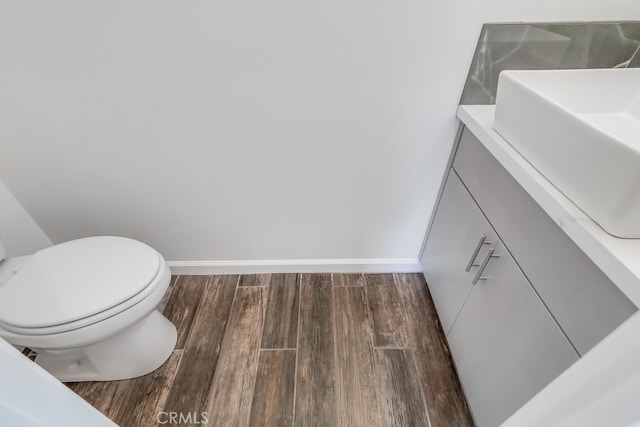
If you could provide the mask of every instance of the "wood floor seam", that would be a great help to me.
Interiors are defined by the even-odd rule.
[[[413,347],[409,347],[387,346],[372,346],[373,349],[378,350],[414,350],[414,348]]]
[[[265,325],[266,310],[268,305],[268,293],[267,298],[263,301],[262,314],[262,324],[260,327],[260,332],[257,343],[258,347],[258,360],[255,364],[253,392],[249,410],[249,424],[251,424],[251,420],[253,413],[255,399],[256,395],[255,391],[256,389],[258,376],[260,365],[261,351],[262,353],[261,345],[263,337]],[[262,294],[264,295],[265,291],[263,290]],[[262,286],[255,288],[263,288]]]
[[[296,344],[295,361],[294,378],[293,401],[293,413],[292,426],[295,427],[296,425],[296,416],[297,386],[298,382],[297,377],[298,370],[299,350],[300,325],[301,317],[300,315],[301,311],[301,301],[299,298],[296,330]],[[302,295],[302,273],[298,273],[296,274],[300,289],[300,295]]]
[[[334,372],[334,376],[337,383],[339,379],[338,376],[338,366],[339,362],[338,357],[337,325],[335,320],[336,314],[335,285],[333,279],[334,275],[332,273],[330,278],[331,282],[331,315],[333,342],[333,352],[334,366],[337,368]],[[340,386],[336,383],[337,388],[338,410],[340,407]]]

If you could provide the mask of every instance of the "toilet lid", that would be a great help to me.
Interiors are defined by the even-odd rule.
[[[0,290],[0,322],[22,328],[42,328],[72,322],[95,315],[125,302],[146,288],[156,276],[160,268],[160,255],[150,247],[140,242],[127,238],[106,236],[80,239],[57,245],[37,252]]]

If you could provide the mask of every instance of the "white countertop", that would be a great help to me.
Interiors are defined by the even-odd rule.
[[[459,106],[458,117],[502,165],[544,210],[576,244],[621,290],[636,306],[640,307],[640,239],[623,239],[611,236],[602,229],[558,190],[493,129],[494,113],[495,107],[486,105]]]

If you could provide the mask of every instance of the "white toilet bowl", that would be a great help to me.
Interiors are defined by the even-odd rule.
[[[162,256],[150,247],[134,240],[118,237],[93,237],[68,242],[45,249],[32,256],[0,261],[0,336],[11,344],[29,347],[37,353],[36,362],[62,381],[119,380],[145,375],[161,366],[174,349],[177,336],[176,329],[156,308],[166,291],[170,281],[170,271]],[[4,252],[0,246],[0,260]]]

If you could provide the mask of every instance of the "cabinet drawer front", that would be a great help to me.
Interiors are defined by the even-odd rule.
[[[472,288],[472,282],[480,261],[485,256],[490,244],[495,244],[497,240],[496,234],[457,176],[454,171],[450,171],[434,220],[421,261],[425,277],[434,302],[444,331],[448,332]]]
[[[489,262],[482,275],[487,278],[475,285],[448,336],[451,351],[468,402],[478,426],[497,426],[579,358],[577,354],[534,290],[503,245],[495,246],[495,253],[500,255]]]
[[[584,354],[637,310],[637,309],[588,257],[583,253],[474,136],[469,130],[465,129],[462,134],[459,146],[454,160],[453,167],[557,321],[580,354]]]

